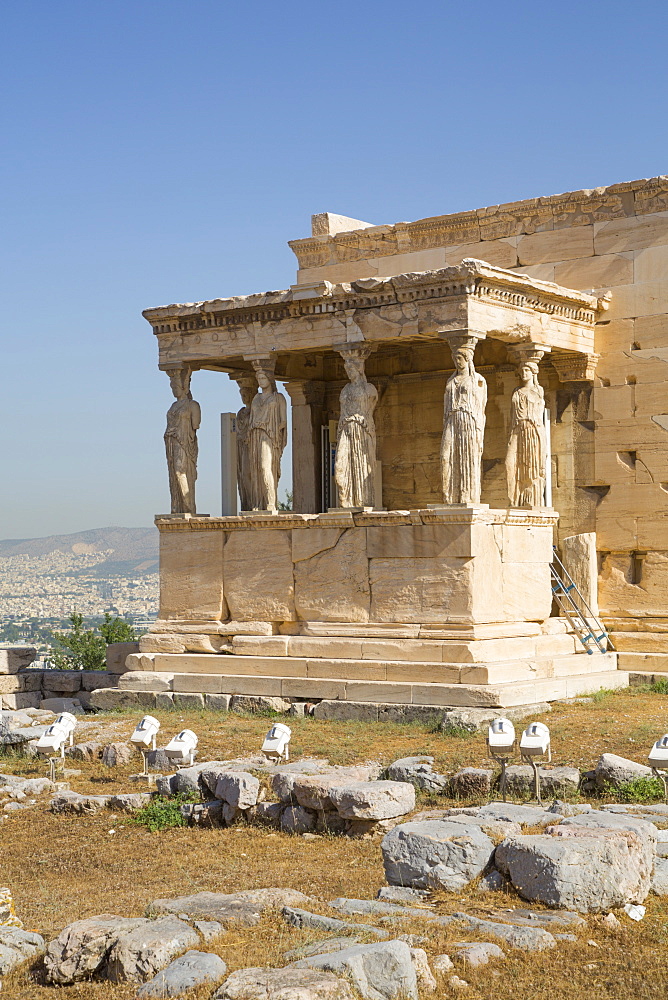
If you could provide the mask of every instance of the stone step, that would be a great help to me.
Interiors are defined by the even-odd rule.
[[[231,641],[231,652],[236,655],[244,655],[309,658],[448,663],[471,663],[541,656],[556,656],[576,652],[577,640],[572,634],[545,635],[467,640],[463,641],[430,639],[372,639],[304,636],[234,636]]]
[[[255,675],[175,674],[173,684],[176,693],[245,694],[285,697],[289,699],[319,700],[323,699],[392,704],[462,707],[509,707],[586,695],[602,688],[616,689],[628,686],[628,673],[614,669],[590,673],[522,682],[480,685],[461,683],[457,684],[366,681],[337,678],[320,678]]]
[[[652,673],[664,673],[668,672],[668,653],[650,653],[622,651],[618,653],[618,659],[619,669],[635,672]],[[617,637],[613,634],[612,639],[614,644]]]
[[[594,673],[616,669],[616,653],[589,655],[583,652],[577,654],[521,660],[471,664],[390,661],[386,662],[342,659],[313,659],[286,657],[233,656],[210,654],[140,654],[135,659],[142,669],[129,672],[121,678],[120,687],[129,690],[157,690],[158,686],[144,676],[147,672],[155,676],[178,676],[179,691],[210,690],[202,678],[208,676],[240,676],[289,677],[309,679],[340,679],[400,683],[482,684],[524,682]],[[187,681],[188,675],[193,675],[197,680]]]

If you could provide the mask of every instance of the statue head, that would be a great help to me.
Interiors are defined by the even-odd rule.
[[[520,380],[523,385],[538,384],[538,364],[531,361],[527,361],[520,365],[519,370],[519,374]]]
[[[344,367],[348,378],[351,382],[366,381],[364,367],[364,358],[352,354],[344,358]]]
[[[172,392],[177,400],[190,397],[190,387],[191,371],[186,367],[182,367],[169,370],[168,373]]]
[[[473,368],[474,348],[463,346],[455,349],[453,353],[453,359],[457,373],[462,375],[473,374]]]
[[[263,392],[276,392],[276,383],[274,373],[274,363],[270,363],[262,361],[254,360],[252,363],[257,381],[258,385]]]
[[[251,376],[238,378],[237,381],[241,397],[244,406],[249,407],[257,391],[257,386],[256,379]]]

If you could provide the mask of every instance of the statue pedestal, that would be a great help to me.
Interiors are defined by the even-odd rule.
[[[550,573],[553,531],[558,515],[552,510],[491,510],[485,505],[460,505],[411,511],[333,511],[316,516],[286,512],[204,520],[157,518],[161,539],[161,612],[152,632],[140,641],[140,653],[128,659],[130,669],[171,674],[173,691],[279,695],[285,698],[444,706],[513,706],[567,697],[628,683],[628,676],[616,670],[616,653],[587,655],[562,619],[551,618],[552,596]]]

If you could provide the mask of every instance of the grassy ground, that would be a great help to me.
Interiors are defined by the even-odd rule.
[[[172,829],[157,835],[107,812],[91,818],[53,816],[44,801],[36,809],[13,813],[0,826],[0,882],[13,888],[17,911],[27,927],[51,938],[72,920],[103,912],[138,916],[155,897],[188,894],[204,890],[227,892],[266,886],[293,886],[323,901],[341,895],[372,899],[384,881],[378,840],[353,840],[331,837],[308,839],[241,825],[227,830]],[[534,955],[508,950],[506,962],[480,970],[456,969],[472,986],[465,996],[489,1000],[575,1000],[586,995],[589,1000],[657,1000],[668,996],[668,903],[649,896],[646,919],[634,925],[623,914],[621,932],[607,932],[594,917],[575,944],[561,944],[554,952]],[[606,750],[643,762],[651,743],[668,729],[668,695],[633,690],[599,696],[590,704],[558,706],[544,718],[552,732],[553,763],[590,768]],[[429,753],[440,769],[451,772],[465,765],[487,765],[484,738],[444,735],[416,725],[335,723],[293,719],[292,756],[317,755],[339,764],[376,760],[386,764],[400,756]],[[268,719],[192,712],[157,712],[165,738],[187,725],[200,736],[200,759],[225,759],[259,749]],[[285,950],[326,935],[290,929],[275,914],[267,916],[257,928],[229,932],[204,948],[221,954],[231,970],[250,965],[282,965]],[[134,987],[87,983],[55,991],[41,984],[39,971],[24,968],[5,978],[2,996],[22,1000],[90,998],[96,1000],[130,1000]],[[71,781],[75,790],[102,793],[138,790],[127,776],[137,770],[138,758],[130,767],[107,770],[100,764],[76,764],[84,773]],[[477,893],[474,886],[464,894],[441,896],[437,906],[444,912],[463,908],[483,914],[495,907],[524,905],[516,896]],[[78,738],[128,739],[138,713],[114,713],[93,718]],[[457,927],[437,930],[414,921],[401,930],[427,936],[426,949],[431,956],[444,952],[456,940],[480,938]],[[45,773],[45,764],[7,758],[0,762],[0,771],[32,775]],[[455,996],[445,979],[435,996]],[[210,988],[193,994],[193,1000],[210,996]]]

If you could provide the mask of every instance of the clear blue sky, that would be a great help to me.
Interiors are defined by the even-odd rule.
[[[167,378],[156,371],[156,343],[140,311],[148,306],[286,287],[294,281],[296,262],[285,241],[310,234],[310,214],[328,210],[381,224],[668,173],[666,3],[436,2],[227,2],[217,0],[5,0],[0,15],[2,290],[2,344],[0,537],[29,537],[109,525],[147,525],[169,505],[162,437],[170,396]],[[215,515],[219,509],[218,413],[239,406],[225,375],[196,373],[192,388],[203,409],[198,507]]]

